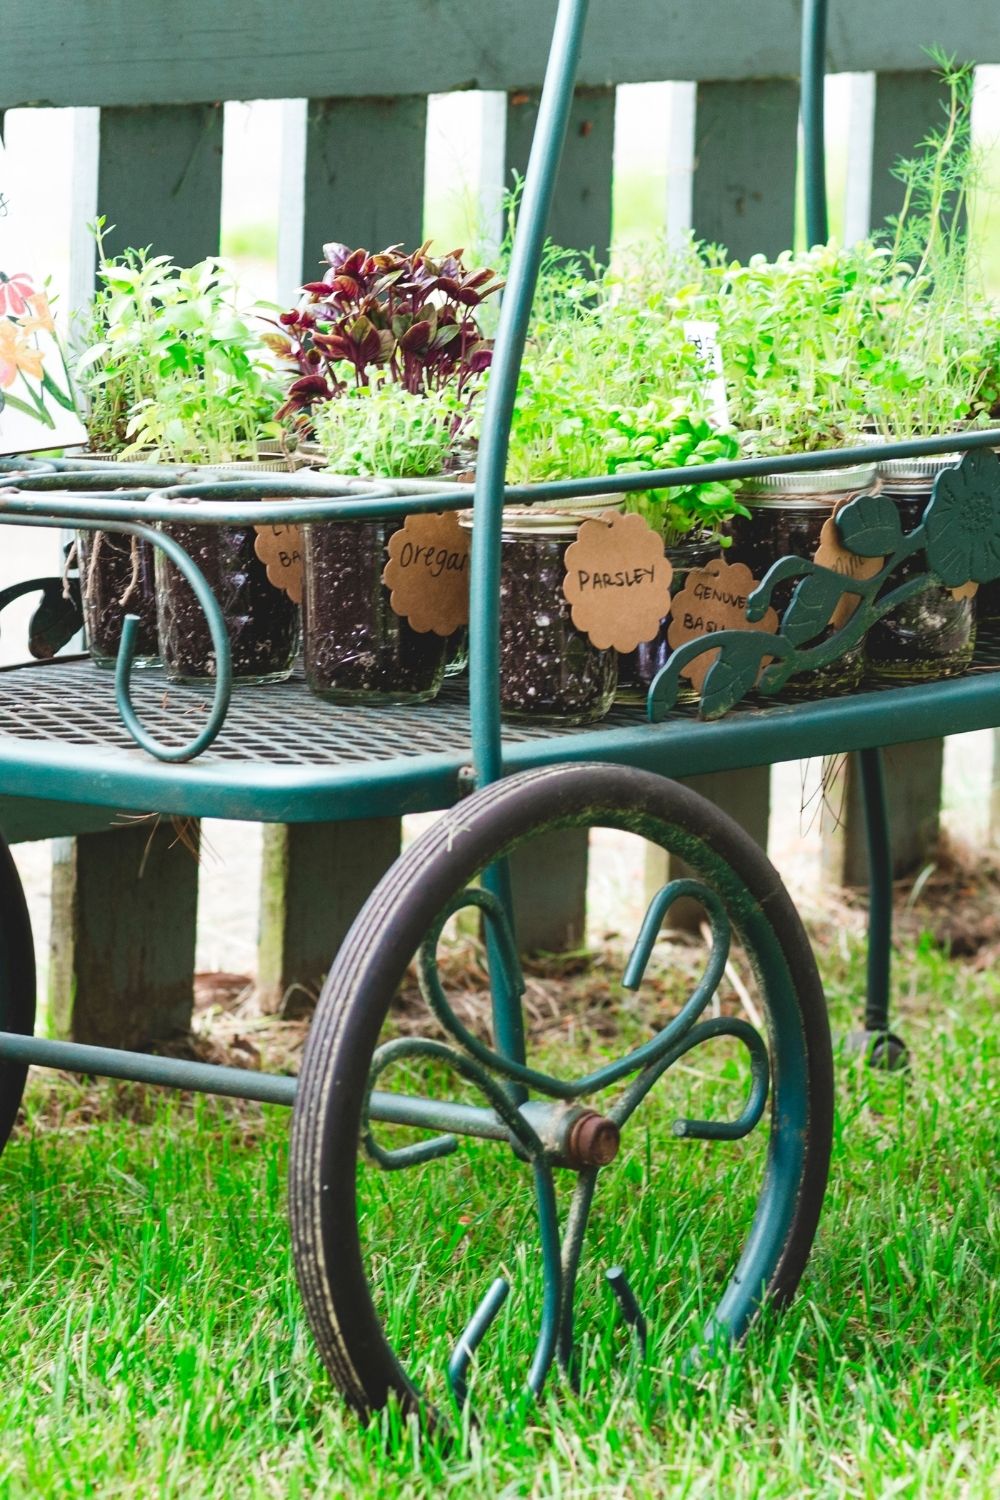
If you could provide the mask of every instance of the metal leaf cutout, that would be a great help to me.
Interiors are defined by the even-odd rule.
[[[904,540],[897,507],[892,499],[885,495],[865,494],[850,502],[837,514],[837,526],[842,540],[847,549],[859,556],[880,557],[893,553]]]

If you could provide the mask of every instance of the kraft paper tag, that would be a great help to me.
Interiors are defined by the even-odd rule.
[[[382,574],[382,582],[390,591],[390,604],[395,613],[406,619],[414,631],[448,637],[469,621],[469,559],[471,538],[468,529],[461,526],[455,512],[442,514],[411,515],[407,518],[403,527],[392,535],[387,544],[388,560]]]
[[[300,526],[293,524],[256,525],[255,551],[259,560],[265,565],[269,582],[275,587],[285,592],[294,603],[301,604],[303,584],[303,564]]]
[[[720,558],[688,573],[684,586],[671,602],[671,621],[668,631],[668,642],[672,650],[695,638],[725,630],[758,630],[776,632],[779,619],[774,609],[769,609],[761,621],[751,623],[746,617],[747,599],[758,583],[745,563],[731,564]],[[700,692],[705,677],[718,654],[706,651],[687,664],[681,671]],[[767,665],[770,658],[763,658],[761,670]]]
[[[672,567],[665,554],[663,540],[640,515],[609,510],[581,524],[576,540],[566,549],[563,589],[576,628],[587,635],[597,650],[613,648],[624,654],[655,638],[669,609]]]
[[[969,581],[964,585],[953,588],[949,591],[954,599],[958,601],[968,598],[973,598],[978,591],[979,585],[977,581]]]
[[[846,549],[841,542],[836,523],[836,516],[842,507],[857,496],[844,497],[835,507],[833,512],[823,525],[820,535],[820,543],[812,560],[815,564],[831,570],[847,578],[866,580],[875,576],[885,563],[883,558],[858,556]],[[861,602],[860,595],[844,594],[832,612],[829,624],[834,629],[840,629],[848,622]]]

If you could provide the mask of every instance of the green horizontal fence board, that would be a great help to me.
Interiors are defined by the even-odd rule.
[[[320,273],[323,243],[337,241],[376,250],[399,241],[415,247],[422,239],[427,107],[426,95],[391,98],[310,99],[307,108],[302,279],[315,279]]]
[[[5,0],[0,55],[0,105],[43,103],[74,105],[186,102],[231,98],[294,98],[446,91],[461,88],[508,89],[541,84],[556,0],[505,0],[505,4],[469,4],[467,0],[387,0],[339,14],[324,0],[147,0]],[[793,76],[798,72],[800,0],[764,0],[752,6],[724,0],[592,0],[579,79],[594,87],[622,81]],[[1000,61],[1000,8],[991,0],[970,0],[943,9],[939,0],[842,0],[830,7],[830,70],[926,70],[926,46],[940,41],[963,56],[986,62]]]
[[[179,264],[190,264],[220,251],[223,124],[223,111],[220,104],[134,108],[105,108],[101,110],[97,200],[98,212],[108,220],[104,246],[111,256],[128,247],[152,246],[154,253],[170,254]]]
[[[614,88],[576,90],[547,231],[556,244],[584,252],[595,251],[599,261],[606,261],[611,240],[615,102]],[[511,187],[515,176],[524,177],[538,112],[538,92],[522,90],[508,95],[506,118],[506,156],[505,187]]]
[[[764,81],[699,83],[696,96],[695,153],[692,193],[692,226],[700,239],[725,245],[733,256],[744,261],[759,251],[773,257],[791,245],[794,225],[799,93],[797,82],[775,79]]]

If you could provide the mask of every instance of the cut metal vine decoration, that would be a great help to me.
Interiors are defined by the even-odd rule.
[[[519,999],[525,988],[515,942],[503,904],[484,888],[468,887],[449,903],[425,939],[418,956],[422,996],[451,1041],[402,1036],[379,1047],[373,1056],[362,1110],[361,1143],[367,1157],[384,1170],[399,1170],[452,1154],[459,1143],[450,1133],[391,1150],[379,1143],[372,1124],[372,1097],[380,1076],[395,1063],[422,1057],[441,1064],[478,1089],[504,1127],[511,1150],[532,1167],[542,1262],[543,1290],[541,1325],[525,1382],[526,1393],[537,1397],[555,1357],[571,1374],[574,1354],[574,1298],[577,1275],[599,1173],[616,1156],[621,1132],[653,1087],[678,1060],[698,1046],[724,1036],[739,1040],[749,1058],[750,1082],[742,1110],[732,1121],[676,1119],[673,1134],[688,1139],[739,1140],[751,1132],[762,1118],[771,1086],[767,1044],[747,1020],[724,1016],[700,1019],[724,975],[731,942],[730,923],[718,895],[698,881],[684,878],[665,885],[651,900],[623,974],[623,987],[638,990],[668,909],[680,898],[694,898],[705,908],[712,937],[703,975],[678,1014],[652,1038],[620,1058],[575,1079],[561,1078],[501,1055],[474,1035],[455,1014],[440,978],[436,953],[446,922],[459,910],[477,907],[491,931],[505,989]],[[469,1366],[475,1351],[507,1298],[510,1283],[500,1276],[491,1285],[460,1336],[449,1363],[449,1385],[459,1408],[467,1398]],[[616,1265],[605,1276],[638,1350],[645,1350],[646,1324],[623,1270]],[[554,1167],[573,1168],[578,1176],[560,1235]],[[580,1107],[580,1101],[628,1079],[613,1105],[600,1111]],[[577,1130],[584,1120],[592,1125],[589,1137]]]
[[[968,452],[959,465],[940,471],[920,523],[908,533],[903,532],[897,506],[888,495],[867,493],[847,503],[834,518],[843,548],[858,557],[883,559],[881,567],[868,578],[847,576],[806,559],[788,556],[775,562],[747,601],[745,617],[750,623],[762,619],[778,586],[799,578],[776,632],[726,629],[685,643],[676,649],[652,683],[648,698],[648,717],[658,723],[676,704],[683,668],[706,652],[716,653],[701,688],[700,713],[705,720],[721,717],[753,689],[766,696],[779,693],[793,675],[829,666],[861,643],[873,623],[935,583],[951,589],[1000,579],[1000,460],[992,451],[981,448]],[[893,573],[923,551],[927,567],[889,588]],[[848,595],[860,602],[840,628],[829,629],[838,605]]]

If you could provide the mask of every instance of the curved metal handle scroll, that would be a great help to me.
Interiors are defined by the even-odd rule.
[[[554,185],[569,119],[575,77],[589,0],[560,0],[523,191],[506,290],[504,294],[482,424],[476,477],[471,567],[470,662],[470,701],[473,761],[479,786],[497,780],[503,770],[499,702],[499,640],[500,532],[509,438],[519,373],[540,266]]]
[[[215,654],[216,672],[212,705],[204,725],[192,739],[179,746],[163,745],[142,726],[131,700],[131,680],[136,650],[139,617],[130,614],[125,617],[115,671],[115,689],[118,711],[127,730],[140,748],[162,762],[179,763],[194,759],[213,743],[224,723],[232,692],[232,662],[229,641],[220,607],[200,570],[180,545],[170,537],[144,524],[119,522],[113,529],[149,542],[164,552],[190,586],[206,618]],[[108,529],[95,522],[79,523],[78,529],[93,531]]]

